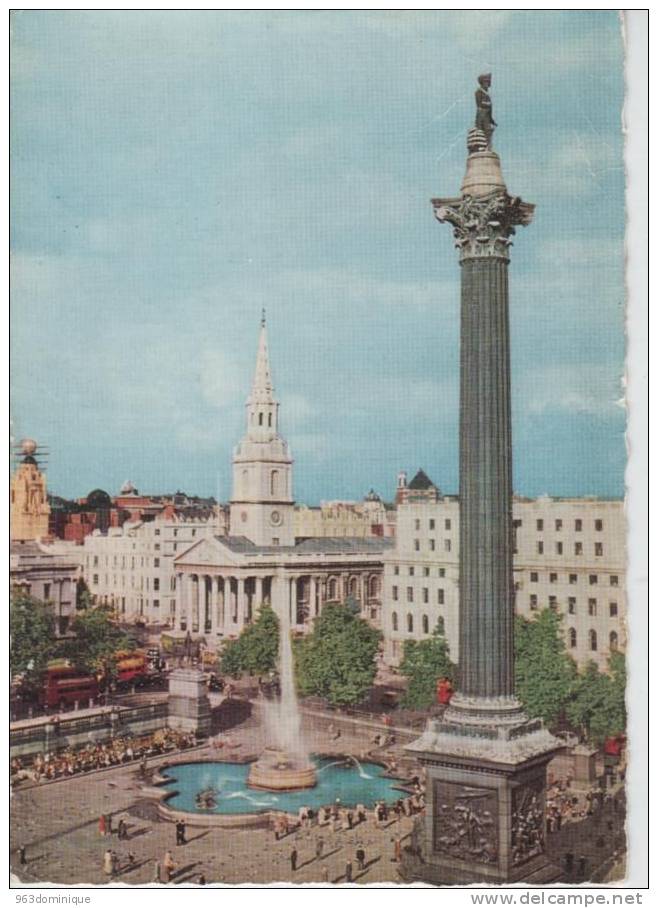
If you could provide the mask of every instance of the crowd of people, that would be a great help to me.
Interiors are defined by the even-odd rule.
[[[71,747],[55,752],[38,753],[32,760],[16,757],[11,760],[10,769],[12,787],[23,781],[41,782],[70,777],[82,773],[116,766],[138,760],[143,762],[149,758],[192,747],[197,743],[194,735],[169,729],[164,729],[151,734],[134,737],[118,737],[104,743],[91,744],[75,749]]]

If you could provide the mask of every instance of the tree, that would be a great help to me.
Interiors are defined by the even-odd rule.
[[[515,666],[516,692],[530,718],[540,717],[549,725],[555,722],[562,713],[569,699],[577,673],[576,663],[566,652],[560,628],[561,616],[551,609],[544,609],[531,621],[517,615],[515,622]]]
[[[274,669],[277,662],[279,643],[279,620],[270,606],[263,605],[259,611],[256,621],[245,628],[237,639],[226,643],[221,660],[221,669],[223,673],[235,677],[244,672],[251,674],[264,674]]]
[[[319,617],[315,619],[313,632],[306,637],[296,641],[294,648],[296,680],[299,692],[304,696],[317,695],[326,698],[332,706],[344,706],[356,704],[364,699],[372,686],[376,673],[376,660],[381,634],[358,615],[349,604],[327,603]]]
[[[409,680],[402,704],[415,709],[426,709],[436,703],[436,684],[442,678],[454,679],[454,666],[449,657],[449,645],[437,627],[430,638],[421,641],[409,640],[404,641],[403,656],[400,665],[400,671]]]
[[[10,606],[10,663],[12,675],[22,675],[24,687],[33,688],[40,684],[41,678],[46,669],[48,661],[56,656],[59,646],[55,631],[55,619],[51,608],[44,603],[26,594],[19,593],[12,596]]]
[[[578,676],[573,687],[572,697],[566,709],[567,716],[572,723],[580,728],[585,736],[598,745],[608,737],[623,732],[626,724],[625,692],[626,686],[626,673],[624,656],[620,653],[615,653],[609,659],[610,674],[600,673],[598,666],[591,661]]]
[[[112,622],[109,610],[101,605],[81,611],[72,622],[71,629],[76,637],[66,642],[65,653],[77,669],[88,672],[99,672],[112,678],[116,673],[116,652],[135,649],[135,641]]]
[[[76,584],[76,610],[85,610],[91,608],[93,605],[93,597],[84,578],[79,578]]]

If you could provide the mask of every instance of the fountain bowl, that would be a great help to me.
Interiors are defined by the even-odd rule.
[[[298,758],[275,748],[266,748],[257,761],[251,764],[247,779],[247,785],[251,788],[270,791],[291,791],[314,787],[316,783],[316,768],[310,761]]]

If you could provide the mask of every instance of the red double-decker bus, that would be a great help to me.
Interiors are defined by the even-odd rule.
[[[77,703],[86,705],[89,700],[97,698],[99,691],[98,679],[94,676],[81,674],[74,668],[66,666],[50,667],[46,672],[43,685],[39,693],[39,705],[55,709],[73,705]]]

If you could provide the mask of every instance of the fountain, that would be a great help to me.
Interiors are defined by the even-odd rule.
[[[314,787],[316,783],[316,770],[302,736],[301,719],[295,686],[289,609],[286,601],[277,610],[280,637],[279,652],[280,658],[281,694],[278,702],[270,704],[263,712],[269,740],[273,742],[273,746],[267,747],[257,761],[252,764],[248,776],[247,783],[250,787],[263,790],[288,791]]]

